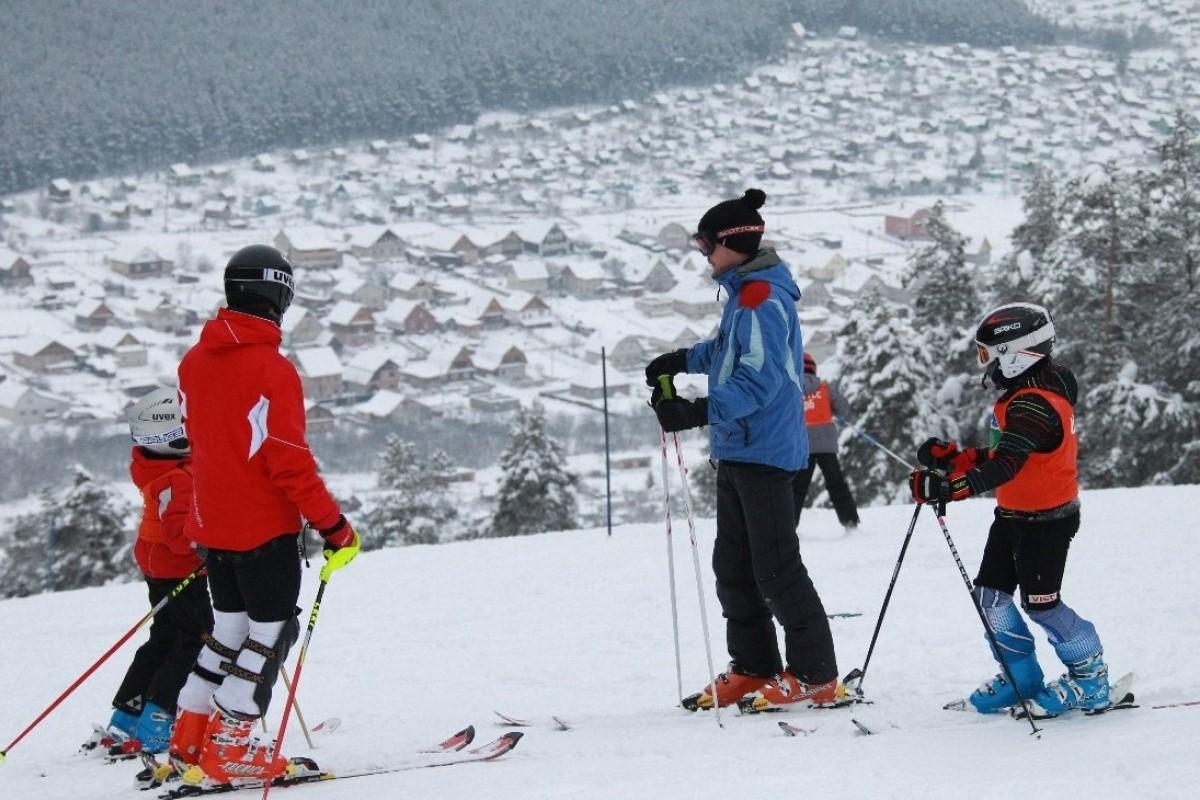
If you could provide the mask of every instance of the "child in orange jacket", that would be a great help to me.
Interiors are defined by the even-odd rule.
[[[143,497],[143,509],[133,554],[148,586],[150,604],[156,604],[203,564],[194,544],[184,536],[183,529],[192,501],[190,451],[174,389],[162,388],[149,393],[129,409],[128,418],[133,442],[130,475]],[[177,697],[202,645],[202,635],[212,627],[212,613],[205,577],[202,573],[166,604],[152,620],[149,639],[137,651],[113,700],[113,716],[105,729],[99,729],[84,749],[101,749],[111,756],[134,755],[140,751],[155,753],[166,750],[175,715]]]

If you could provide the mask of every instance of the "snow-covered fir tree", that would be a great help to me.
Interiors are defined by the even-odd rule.
[[[511,442],[499,458],[503,473],[497,508],[489,535],[499,537],[520,535],[572,528],[576,526],[578,477],[566,470],[561,446],[546,432],[544,410],[536,405],[529,409],[522,409],[510,429]]]
[[[851,423],[902,457],[915,461],[915,448],[928,436],[946,436],[953,423],[938,412],[932,401],[945,367],[934,363],[928,344],[914,332],[910,311],[906,307],[890,305],[873,288],[864,293],[837,333],[837,357],[840,367],[838,385],[850,404]],[[901,500],[908,496],[905,481],[907,473],[904,467],[847,426],[839,435],[844,470],[863,505]]]
[[[1058,191],[1054,175],[1049,169],[1039,165],[1034,168],[1030,182],[1022,198],[1024,219],[1012,232],[1013,253],[1027,252],[1036,261],[1040,261],[1047,250],[1059,236],[1061,231],[1061,218]]]
[[[937,375],[938,389],[932,400],[944,415],[957,424],[946,432],[955,439],[974,438],[978,415],[976,407],[959,407],[965,388],[977,375],[973,338],[977,322],[984,312],[978,288],[986,282],[981,277],[981,268],[967,263],[965,250],[966,240],[947,220],[944,206],[939,200],[931,210],[926,229],[931,242],[911,254],[903,282],[914,292],[912,323],[915,330],[914,346],[927,348],[938,367],[929,375],[930,381]]]
[[[70,472],[68,487],[61,491],[48,486],[41,493],[39,511],[18,518],[7,534],[2,548],[6,556],[0,564],[0,593],[6,596],[22,596],[45,591],[53,591],[100,585],[114,579],[133,577],[138,573],[131,551],[134,536],[131,508],[113,492],[98,484],[83,467],[76,465]]]
[[[392,433],[387,438],[384,450],[380,455],[377,486],[380,491],[378,503],[367,519],[371,529],[363,542],[365,548],[434,543],[444,540],[457,516],[457,510],[444,491],[452,479],[454,468],[446,453],[438,451],[427,457],[423,456],[414,444]]]

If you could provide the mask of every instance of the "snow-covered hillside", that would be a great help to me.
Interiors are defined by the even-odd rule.
[[[504,761],[279,790],[287,798],[709,798],[804,796],[827,798],[944,798],[1194,798],[1199,780],[1200,707],[1152,710],[1149,705],[1200,698],[1194,659],[1200,648],[1193,582],[1200,549],[1192,521],[1200,486],[1088,492],[1066,579],[1065,596],[1099,628],[1113,672],[1137,671],[1139,710],[1048,722],[1039,740],[1022,723],[940,710],[994,672],[977,618],[944,540],[930,515],[920,518],[864,687],[876,703],[850,711],[798,711],[786,717],[813,734],[787,739],[775,724],[781,716],[725,717],[725,728],[676,708],[663,529],[655,525],[619,526],[611,539],[596,530],[371,552],[336,577],[327,592],[298,694],[309,724],[337,714],[344,724],[312,754],[333,771],[389,763],[472,722],[490,739],[494,710],[541,721]],[[0,602],[0,684],[6,688],[0,719],[0,738],[7,742],[145,610],[141,589],[128,585]],[[861,617],[833,620],[841,673],[860,664],[912,510],[904,507],[864,509],[862,531],[846,539],[829,510],[805,512],[801,549],[830,612],[863,612]],[[131,650],[120,653],[13,751],[0,770],[0,793],[7,798],[62,799],[136,797],[130,765],[104,766],[72,755],[93,721],[100,721]],[[685,525],[675,526],[686,690],[707,682]],[[993,506],[981,499],[952,505],[948,525],[973,575]],[[873,723],[881,732],[872,738],[854,735],[851,715]],[[704,577],[713,628],[722,631],[707,565]],[[703,562],[707,563],[714,524],[699,522]],[[1057,675],[1058,663],[1039,632],[1041,663]],[[287,736],[289,754],[308,754],[294,725]],[[316,594],[316,568],[307,572],[302,603]],[[558,714],[574,726],[568,733],[553,730],[548,717]],[[277,700],[268,726],[276,730],[281,703]]]

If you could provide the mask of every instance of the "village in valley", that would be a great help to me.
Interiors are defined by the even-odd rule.
[[[1075,46],[1005,48],[905,46],[864,40],[853,28],[819,38],[797,26],[786,57],[728,85],[677,89],[601,107],[580,107],[520,115],[498,112],[448,130],[316,150],[287,150],[216,165],[175,164],[161,171],[75,182],[60,178],[35,191],[0,198],[0,426],[119,429],[124,407],[156,385],[172,384],[178,359],[222,302],[221,270],[232,251],[256,241],[279,247],[296,267],[297,299],[283,320],[283,349],[302,375],[311,429],[427,418],[501,418],[536,401],[554,413],[595,416],[605,402],[615,416],[639,413],[645,400],[641,369],[650,356],[709,336],[721,305],[703,259],[688,246],[698,214],[714,200],[757,185],[768,193],[769,240],[792,267],[803,294],[799,307],[808,349],[821,361],[831,356],[842,314],[868,286],[903,301],[900,275],[913,248],[922,246],[929,208],[941,198],[974,263],[984,265],[1005,255],[1008,234],[1021,218],[1020,192],[1037,164],[1067,175],[1109,160],[1137,164],[1164,133],[1176,108],[1200,105],[1200,54],[1182,48],[1200,24],[1177,4],[1154,2],[1144,18],[1164,44],[1115,60],[1104,52]]]

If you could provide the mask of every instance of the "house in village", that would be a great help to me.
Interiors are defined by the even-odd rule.
[[[332,332],[346,347],[363,347],[373,345],[375,338],[375,320],[371,310],[355,302],[340,299],[330,310],[326,319]]]
[[[312,433],[332,430],[336,424],[336,417],[333,411],[327,407],[316,402],[305,399],[305,426],[307,431]]]
[[[404,257],[408,245],[394,232],[388,228],[372,227],[359,228],[351,232],[348,239],[351,253],[357,258],[370,261],[381,261],[398,260]]]
[[[396,299],[391,301],[381,315],[382,324],[389,330],[406,335],[420,335],[433,333],[439,330],[439,322],[423,301]]]
[[[102,299],[94,298],[85,298],[73,309],[74,324],[77,329],[83,331],[99,331],[109,324],[115,321],[115,314]]]
[[[514,231],[523,245],[523,252],[544,257],[551,257],[570,253],[572,245],[571,241],[560,225],[553,221],[531,221],[518,226]]]
[[[507,263],[500,269],[500,274],[504,275],[507,285],[515,290],[533,293],[547,291],[550,285],[550,276],[546,263],[540,260],[528,259],[518,259]]]
[[[71,406],[69,402],[14,380],[8,380],[0,383],[0,419],[5,420],[12,424],[25,425],[36,425],[62,416],[67,413]]]
[[[147,347],[133,332],[110,327],[100,331],[89,339],[90,345],[97,355],[111,356],[117,368],[135,368],[147,366],[149,360]]]
[[[203,174],[193,169],[187,164],[183,162],[177,162],[169,166],[167,170],[167,179],[169,183],[178,186],[193,186],[198,185],[203,182]]]
[[[304,396],[308,399],[316,401],[330,400],[342,394],[342,381],[343,367],[335,351],[330,347],[307,347],[294,350],[287,357],[295,365],[301,379]]]
[[[519,325],[529,328],[550,326],[554,324],[554,315],[549,305],[535,294],[518,307],[515,312],[516,321]]]
[[[333,300],[343,300],[358,303],[374,311],[383,310],[387,304],[389,292],[388,287],[380,283],[369,281],[356,275],[351,275],[344,278],[334,285],[332,291]]]
[[[160,296],[149,295],[141,298],[134,304],[134,313],[137,319],[152,330],[163,332],[173,332],[185,329],[187,322],[187,315],[185,311],[176,305],[166,296]]]
[[[923,208],[916,211],[908,217],[885,215],[884,226],[885,234],[904,240],[929,240],[927,227],[931,209]]]
[[[434,284],[425,278],[419,275],[407,272],[397,272],[388,282],[388,299],[400,298],[408,300],[432,302],[436,292]]]
[[[436,264],[443,264],[449,266],[478,263],[482,258],[480,246],[467,235],[455,230],[438,226],[428,228],[413,240],[429,251],[431,260]]]
[[[341,254],[338,245],[331,232],[324,228],[312,226],[307,226],[280,231],[274,238],[273,243],[296,268],[335,269],[341,265]]]
[[[660,229],[655,238],[664,248],[682,251],[686,251],[691,247],[692,232],[681,224],[673,222],[667,224]]]
[[[347,364],[343,373],[343,381],[348,392],[357,396],[368,396],[374,392],[382,390],[397,390],[400,385],[400,367],[397,361],[393,358],[394,348],[372,348],[356,354]]]
[[[293,348],[316,341],[325,329],[315,314],[303,306],[293,303],[285,312],[281,321],[282,343],[285,347]]]
[[[496,297],[491,296],[483,303],[483,307],[479,310],[478,317],[482,327],[486,329],[496,329],[504,327],[509,323],[509,314]]]
[[[0,288],[13,288],[32,285],[34,281],[32,276],[30,263],[23,257],[10,250],[0,247]]]
[[[600,265],[592,261],[578,261],[559,267],[553,281],[555,287],[570,296],[582,299],[594,299],[600,296],[609,277]]]
[[[171,273],[174,266],[172,261],[158,254],[154,249],[146,247],[140,247],[136,249],[127,248],[105,256],[105,260],[113,271],[124,277],[132,279],[139,279],[163,277]]]
[[[71,182],[63,178],[59,178],[51,181],[48,186],[47,191],[47,198],[52,202],[62,204],[71,202],[73,192]]]
[[[524,352],[517,345],[497,339],[485,340],[480,346],[471,347],[472,361],[480,372],[491,375],[502,381],[510,383],[522,383],[527,375],[528,360]]]
[[[432,388],[447,383],[470,380],[476,377],[477,371],[470,352],[466,347],[451,344],[447,344],[433,350],[423,359],[410,361],[401,367],[401,376],[404,381],[420,389]]]
[[[40,334],[32,334],[18,341],[12,348],[12,359],[15,366],[39,373],[60,373],[73,371],[78,363],[76,351],[59,341]]]

